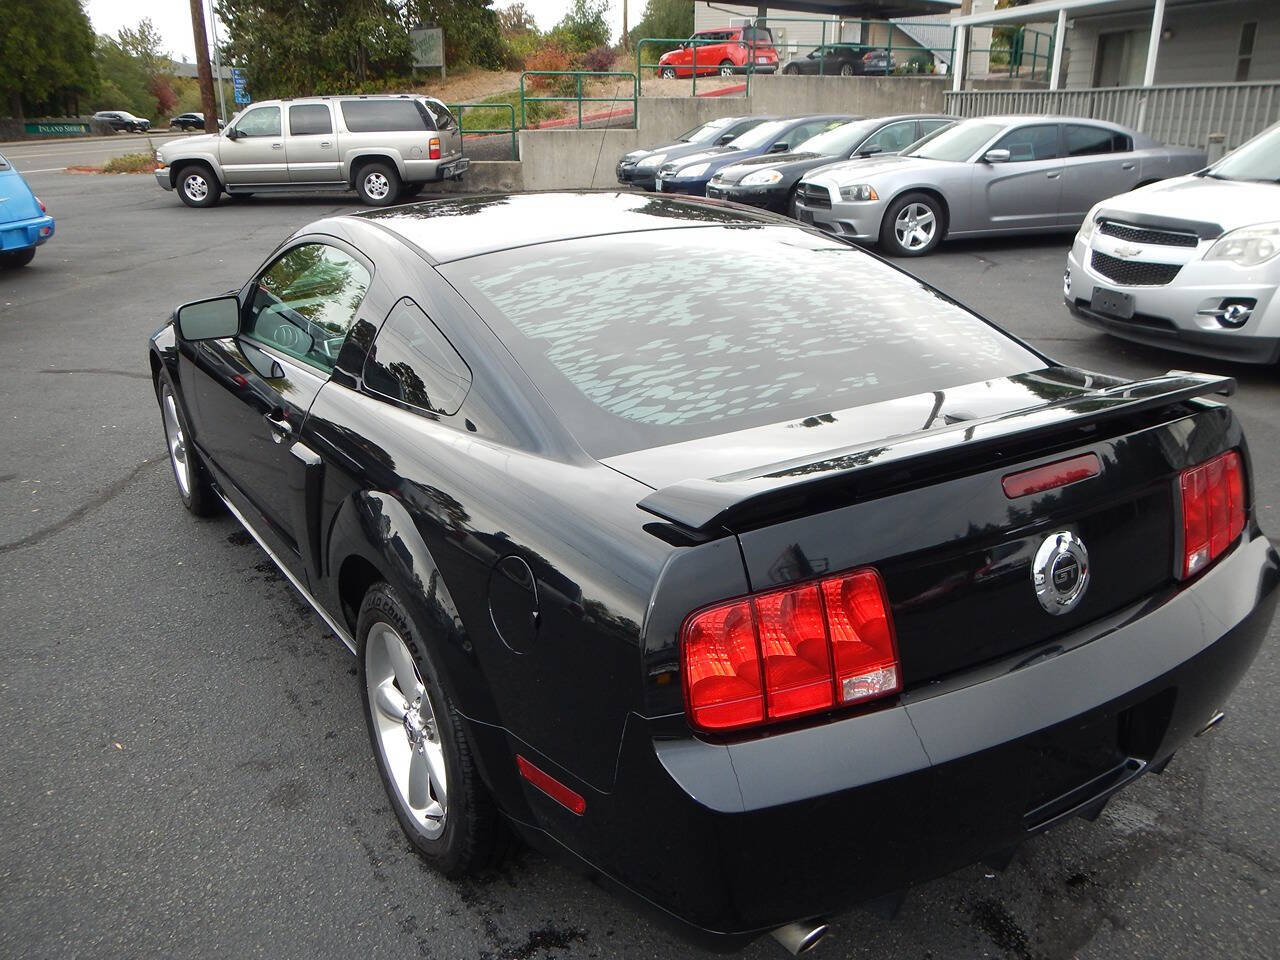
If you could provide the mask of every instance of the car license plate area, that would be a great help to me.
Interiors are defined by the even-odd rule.
[[[1091,308],[1094,312],[1121,319],[1127,320],[1132,318],[1135,312],[1135,302],[1133,296],[1128,294],[1101,287],[1095,287],[1091,301]]]

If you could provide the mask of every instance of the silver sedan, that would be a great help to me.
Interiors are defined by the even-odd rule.
[[[919,143],[905,155],[833,164],[809,173],[801,180],[796,197],[796,217],[837,235],[864,242],[879,242],[891,255],[918,256],[931,252],[942,239],[1075,230],[1096,201],[1158,180],[1188,174],[1206,165],[1206,154],[1195,150],[1164,146],[1136,131],[1103,121],[1056,116],[1000,116],[966,120]]]

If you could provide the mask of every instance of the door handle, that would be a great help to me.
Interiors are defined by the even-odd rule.
[[[322,141],[319,145],[323,148],[328,148],[332,145],[330,141]]]
[[[271,144],[271,148],[274,150],[282,149],[282,143],[275,142]]]
[[[1135,169],[1135,163],[1131,161],[1122,163],[1122,169],[1127,171]]]
[[[273,442],[279,444],[290,438],[293,433],[293,426],[286,418],[287,414],[282,410],[278,409],[262,416],[270,429]]]
[[[1054,172],[1050,172],[1046,174],[1048,179],[1057,179],[1061,176],[1059,170]]]

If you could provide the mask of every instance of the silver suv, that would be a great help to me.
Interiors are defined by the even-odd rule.
[[[462,154],[462,138],[458,122],[440,100],[418,95],[323,97],[264,101],[250,105],[221,132],[169,141],[156,151],[156,180],[165,190],[175,190],[189,207],[213,206],[224,191],[233,196],[305,190],[355,190],[365,204],[382,207],[419,192],[427,183],[460,178],[470,162]]]

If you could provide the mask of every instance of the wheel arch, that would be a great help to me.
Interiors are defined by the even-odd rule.
[[[401,159],[396,151],[383,149],[370,152],[360,152],[352,156],[348,162],[348,172],[347,181],[350,188],[355,189],[357,181],[363,168],[371,163],[386,163],[392,166],[403,180],[405,176],[405,169]]]
[[[951,217],[951,212],[949,204],[944,194],[934,186],[925,184],[908,186],[897,190],[885,206],[885,217],[887,217],[889,209],[903,196],[910,193],[919,193],[927,195],[936,200],[940,205],[943,216],[942,233],[940,240],[945,240],[949,232]]]
[[[196,154],[198,155],[180,157],[170,161],[168,167],[170,184],[177,190],[180,171],[189,166],[196,165],[205,167],[212,175],[221,189],[225,182],[221,168],[216,159],[206,154]]]

